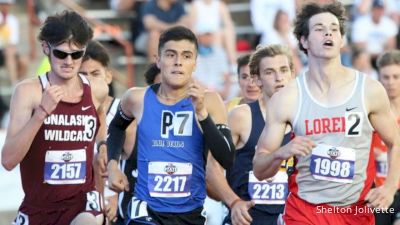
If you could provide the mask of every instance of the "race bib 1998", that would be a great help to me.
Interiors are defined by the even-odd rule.
[[[350,148],[339,147],[322,144],[318,144],[312,151],[310,166],[310,171],[314,178],[318,180],[325,180],[334,182],[347,183],[352,183],[354,175],[355,155],[355,150]]]

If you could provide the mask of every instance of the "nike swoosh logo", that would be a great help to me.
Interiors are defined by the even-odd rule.
[[[346,111],[350,111],[357,108],[358,107],[347,108],[346,106]]]
[[[89,109],[90,108],[92,107],[90,106],[85,106],[87,107],[82,106],[82,109],[81,107],[82,111],[85,111]]]
[[[186,105],[181,105],[181,109],[182,108],[190,107],[190,104],[184,104]]]

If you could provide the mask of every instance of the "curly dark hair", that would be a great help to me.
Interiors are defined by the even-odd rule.
[[[327,12],[332,14],[337,17],[339,22],[340,32],[342,36],[344,35],[346,30],[346,26],[345,21],[347,20],[346,11],[342,3],[336,1],[329,4],[322,5],[315,3],[311,3],[304,5],[300,12],[298,13],[296,18],[295,25],[294,33],[297,39],[300,50],[307,54],[307,50],[303,47],[300,41],[302,36],[303,37],[307,38],[310,32],[309,27],[309,21],[312,16],[323,13]]]
[[[56,46],[65,42],[70,42],[75,44],[81,47],[86,46],[88,42],[92,39],[93,35],[93,31],[85,19],[76,12],[72,11],[65,10],[60,13],[47,17],[42,27],[38,36],[39,41],[43,41],[47,42],[52,45]]]

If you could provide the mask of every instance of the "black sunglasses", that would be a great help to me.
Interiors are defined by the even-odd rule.
[[[64,59],[68,56],[70,55],[72,59],[76,60],[77,59],[81,58],[84,54],[85,51],[83,50],[72,52],[70,53],[62,51],[57,49],[53,49],[52,52],[55,57],[59,59]]]

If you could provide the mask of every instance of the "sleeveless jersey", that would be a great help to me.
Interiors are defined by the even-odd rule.
[[[120,99],[116,98],[113,98],[113,99],[110,105],[106,115],[106,120],[107,130],[109,126],[109,125],[114,117],[118,109],[118,106],[120,102]]]
[[[62,206],[66,207],[86,199],[86,193],[94,189],[93,168],[92,169],[94,141],[99,127],[99,121],[96,109],[93,103],[89,81],[83,76],[79,75],[83,85],[83,93],[81,101],[77,103],[71,103],[60,101],[53,112],[44,120],[43,124],[37,133],[27,154],[20,164],[22,184],[25,193],[25,197],[21,207],[28,211],[38,210],[38,208],[49,209]],[[50,85],[47,75],[41,75],[39,78],[44,91],[46,85]]]
[[[138,171],[141,171],[138,175],[135,191],[135,195],[138,199],[146,201],[151,210],[158,212],[185,213],[202,206],[206,197],[205,180],[205,162],[204,153],[205,145],[203,135],[199,128],[192,103],[191,98],[185,98],[173,105],[166,105],[159,102],[154,89],[158,88],[160,84],[155,84],[146,89],[144,98],[143,111],[143,116],[138,124],[137,133]]]
[[[253,166],[252,161],[254,157],[255,151],[255,147],[265,125],[265,122],[259,105],[259,101],[254,101],[256,102],[248,103],[251,111],[252,124],[249,138],[245,144],[241,149],[237,149],[235,153],[235,160],[233,165],[229,171],[227,176],[229,184],[235,193],[242,199],[247,201],[252,199],[249,193],[249,175],[252,171]],[[271,204],[267,205],[261,204],[256,204],[254,208],[267,213],[272,214],[277,214],[283,212],[284,204]],[[273,199],[276,197],[272,192],[272,188],[267,187],[261,184],[252,187],[254,192],[258,192],[260,188],[259,195],[268,196]],[[290,141],[290,133],[285,135],[282,145],[284,145]],[[283,195],[287,196],[287,184],[286,187],[286,193]],[[280,191],[276,191],[277,194]]]
[[[378,187],[382,185],[385,181],[387,176],[388,168],[388,149],[387,147],[381,139],[378,133],[377,132],[373,132],[371,151],[374,151],[375,157],[375,166],[376,170],[375,185]],[[397,122],[400,126],[400,117],[397,118]],[[400,183],[399,185],[399,190],[400,188]]]
[[[292,122],[295,135],[309,138],[316,143],[317,147],[312,150],[312,153],[304,157],[298,157],[295,169],[294,175],[290,177],[290,189],[292,193],[297,195],[302,199],[310,203],[315,204],[325,203],[334,206],[346,206],[355,203],[364,199],[373,182],[374,170],[373,154],[370,150],[371,140],[373,129],[369,121],[364,102],[364,98],[365,75],[356,71],[356,77],[355,84],[351,93],[347,99],[342,103],[335,106],[327,106],[317,101],[311,94],[307,86],[305,73],[296,78],[299,94],[299,107],[295,118]]]

